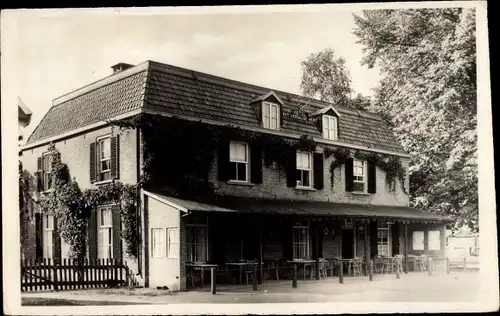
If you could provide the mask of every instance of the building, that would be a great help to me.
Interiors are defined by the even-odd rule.
[[[443,257],[445,245],[445,224],[450,219],[410,208],[407,192],[409,185],[407,170],[409,158],[388,127],[378,115],[342,107],[284,92],[264,88],[152,61],[147,61],[136,66],[123,63],[114,66],[112,75],[55,99],[52,107],[31,135],[23,150],[24,167],[40,179],[36,197],[51,189],[51,171],[48,144],[53,143],[81,189],[93,188],[117,181],[127,184],[145,183],[137,193],[140,240],[138,258],[127,257],[123,250],[125,246],[118,233],[121,226],[118,205],[105,205],[96,208],[89,220],[89,236],[88,257],[125,259],[144,286],[166,286],[177,291],[188,288],[187,262],[209,262],[223,266],[225,262],[242,259],[275,260],[285,265],[290,258],[363,257],[365,261],[377,255],[423,253]],[[43,257],[65,257],[69,248],[54,232],[54,218],[44,214]]]

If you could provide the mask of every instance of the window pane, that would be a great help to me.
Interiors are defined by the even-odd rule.
[[[238,166],[237,168],[238,163],[235,162],[231,162],[230,165],[230,180],[237,180],[237,172]]]
[[[354,191],[358,191],[363,192],[364,190],[364,183],[360,182],[354,182],[353,185],[353,189]]]
[[[110,144],[110,138],[107,138],[100,141],[101,146],[100,147],[100,155],[101,153],[100,159],[105,159],[110,158],[110,151],[111,153]]]
[[[310,186],[310,172],[308,171],[302,171],[302,186],[310,187],[308,186]]]
[[[247,161],[247,148],[246,144],[240,143],[230,143],[230,161],[245,162]]]
[[[275,118],[271,118],[270,128],[273,129],[277,129],[277,119]]]
[[[247,180],[247,176],[246,171],[247,171],[246,164],[242,163],[237,163],[237,176],[236,180],[242,181],[246,181]]]
[[[103,160],[105,161],[101,161],[101,171],[106,171],[111,169],[111,160]]]

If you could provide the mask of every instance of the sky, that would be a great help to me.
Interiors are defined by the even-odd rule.
[[[372,90],[380,78],[377,69],[370,69],[360,64],[363,55],[362,46],[356,43],[357,38],[352,33],[355,26],[352,12],[360,15],[361,11],[337,11],[256,13],[248,14],[187,14],[129,15],[117,13],[113,15],[73,15],[69,13],[52,15],[27,12],[17,18],[9,33],[15,40],[9,48],[9,57],[15,60],[16,73],[9,89],[10,97],[15,103],[18,96],[33,111],[32,122],[23,132],[26,140],[51,106],[53,99],[111,74],[111,65],[121,62],[136,64],[149,60],[161,62],[284,91],[300,94],[301,62],[311,54],[331,47],[338,57],[343,57],[350,72],[354,92],[372,96]]]

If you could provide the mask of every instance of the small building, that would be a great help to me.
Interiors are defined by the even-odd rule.
[[[446,218],[409,207],[408,153],[404,151],[390,129],[378,115],[266,88],[156,62],[147,61],[135,66],[123,63],[114,66],[112,75],[55,99],[52,107],[34,131],[23,148],[23,164],[38,180],[33,193],[35,201],[52,189],[51,161],[48,146],[53,144],[82,190],[101,187],[117,182],[139,186],[136,197],[139,249],[137,257],[127,256],[120,232],[125,224],[120,214],[121,203],[98,205],[88,220],[88,259],[107,258],[126,260],[141,284],[148,286],[165,286],[174,290],[187,290],[189,265],[199,262],[215,263],[222,271],[226,263],[246,259],[258,259],[260,268],[270,262],[285,266],[289,260],[300,258],[361,258],[366,262],[377,255],[422,254],[444,257]],[[39,256],[59,259],[67,256],[68,247],[57,233],[57,224],[52,214],[44,214],[38,228],[42,236],[38,241]]]

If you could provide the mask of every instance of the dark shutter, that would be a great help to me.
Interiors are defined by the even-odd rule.
[[[43,258],[43,217],[41,213],[36,213],[35,216],[35,220],[36,240],[36,258],[38,259]]]
[[[324,185],[324,157],[323,153],[314,153],[313,167],[314,169],[314,188],[319,190],[323,189]]]
[[[263,179],[262,160],[262,146],[259,144],[254,144],[250,150],[250,162],[251,182],[255,184],[261,184]]]
[[[287,167],[287,187],[296,187],[297,175],[297,164],[296,160],[297,156],[295,152],[291,155],[289,163]]]
[[[399,241],[400,231],[399,227],[399,223],[394,223],[396,224],[391,225],[392,234],[391,239],[392,237],[392,254],[394,255],[399,254],[399,245],[400,245]]]
[[[230,180],[229,179],[230,169],[230,163],[229,146],[229,142],[225,141],[223,141],[219,144],[218,149],[218,154],[217,152],[218,158],[218,176],[219,180],[224,181]]]
[[[367,174],[368,180],[367,178],[368,184],[368,193],[376,193],[376,168],[375,164],[371,162],[367,162]]]
[[[111,152],[111,178],[114,179],[118,179],[119,177],[119,136],[117,135],[116,137],[112,137],[110,142]]]
[[[88,220],[88,229],[89,237],[88,235],[89,255],[89,260],[93,260],[97,259],[97,242],[98,244],[97,238],[98,234],[97,229],[97,210],[91,210],[91,212],[90,216]]]
[[[97,170],[96,151],[96,143],[94,142],[93,141],[90,145],[90,156],[89,158],[90,164],[89,168],[90,180],[91,183],[96,181]]]
[[[352,158],[348,158],[345,163],[345,190],[349,192],[353,191],[353,160]]]
[[[282,221],[282,226],[280,230],[281,234],[281,238],[283,242],[282,247],[283,245],[283,258],[285,259],[289,259],[289,260],[293,259],[293,229],[291,224],[290,221]]]
[[[262,123],[262,102],[258,101],[260,102],[255,102],[254,105],[253,104],[256,114],[257,118],[259,123]]]
[[[113,241],[113,258],[116,260],[122,260],[122,249],[121,228],[120,206],[116,205],[112,207],[112,211]]]
[[[61,238],[58,231],[58,225],[57,227],[58,222],[56,217],[54,215],[54,224],[53,222],[54,227],[53,232],[54,250],[53,255],[54,259],[54,263],[61,263]]]
[[[283,105],[279,104],[278,105],[278,111],[280,114],[280,119],[279,121],[280,127],[283,126],[283,121],[284,123],[283,116]]]
[[[371,258],[373,259],[378,253],[377,241],[378,231],[378,226],[377,221],[371,221],[369,226],[370,238],[370,248]]]
[[[43,162],[42,157],[38,157],[37,160],[37,170],[38,170],[35,175],[36,176],[37,186],[37,191],[39,192],[43,191]]]

